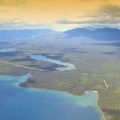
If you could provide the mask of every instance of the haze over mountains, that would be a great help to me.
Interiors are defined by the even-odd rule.
[[[17,37],[17,39],[22,38],[30,38],[34,36],[40,35],[41,34],[45,34],[53,31],[49,29],[22,29],[24,30],[20,29],[22,30],[0,30],[0,40],[5,40],[10,39],[8,40],[12,39],[16,39]]]
[[[63,32],[64,35],[65,33],[67,38],[76,37],[86,37],[91,38],[97,40],[120,40],[120,31],[119,29],[111,28],[102,28],[94,29],[80,28],[77,28],[69,30]],[[34,37],[39,36],[43,34],[47,36],[48,34],[52,32],[52,33],[57,32],[49,29],[25,29],[23,30],[0,30],[0,40],[8,40],[15,39],[30,38],[34,36]],[[54,34],[51,35],[54,36]]]
[[[70,30],[63,32],[69,36],[67,37],[76,37],[81,36],[88,37],[98,40],[120,40],[120,30],[119,29],[111,28],[107,28],[95,29],[91,30],[93,29],[89,30],[91,29],[81,28],[77,28]]]

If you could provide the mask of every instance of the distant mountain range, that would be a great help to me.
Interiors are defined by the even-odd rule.
[[[41,34],[45,34],[53,31],[49,29],[25,29],[23,30],[0,30],[0,40],[8,40],[12,39],[25,38],[29,38],[33,36],[36,36]]]
[[[91,30],[93,29],[89,30],[91,29],[79,28],[75,28],[77,29],[72,29],[64,32],[64,34],[67,34],[67,37],[74,37],[83,36],[92,38],[98,40],[120,40],[120,29],[111,28],[107,28],[95,29]]]
[[[102,28],[94,29],[80,28],[76,28],[74,29],[68,30],[64,32],[62,32],[68,36],[65,37],[69,38],[67,37],[78,37],[80,36],[92,38],[98,40],[120,40],[120,29],[110,28]],[[47,34],[51,32],[55,32],[53,30],[47,29],[26,29],[22,30],[0,30],[0,40],[10,40],[15,39],[30,38],[34,36],[37,36],[41,34]],[[53,35],[54,37],[54,34]]]

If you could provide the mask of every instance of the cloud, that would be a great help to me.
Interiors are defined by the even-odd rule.
[[[99,1],[97,0],[79,0],[77,1],[86,2],[95,1]],[[101,1],[112,1],[110,0],[98,0]]]
[[[4,19],[0,21],[0,28],[1,30],[5,30],[8,29],[6,30],[20,29],[35,29],[44,28],[48,28],[48,25],[44,24],[36,23],[32,22],[34,23],[29,22],[25,22],[18,20],[10,19],[12,20],[4,20]]]
[[[27,1],[25,0],[0,0],[0,6],[14,7],[24,8],[27,7]]]
[[[99,19],[92,19],[90,20],[76,21],[60,20],[56,22],[60,24],[93,24],[98,23],[99,24],[103,24],[107,23],[114,24],[120,23],[120,21],[119,23],[120,19],[115,21],[114,19],[109,20],[107,19],[101,19],[103,20]],[[108,21],[109,21],[109,22],[108,23]]]
[[[104,16],[110,16],[112,18],[113,17],[120,18],[120,6],[114,5],[107,5],[103,6],[99,9],[98,14],[102,14]]]
[[[0,20],[1,28],[7,29],[7,25],[9,29],[16,28],[33,28],[44,27],[48,26],[48,28],[54,28],[60,30],[67,29],[76,27],[95,26],[105,26],[109,25],[112,26],[114,25],[119,27],[120,15],[120,4],[119,0],[0,0]],[[5,21],[1,21],[1,19],[7,20]],[[18,21],[17,21],[13,19],[18,19]]]
[[[0,9],[0,13],[9,13],[9,11]]]
[[[73,25],[77,25],[82,26],[80,25],[89,26],[111,26],[120,27],[120,6],[114,5],[105,5],[100,7],[95,11],[97,12],[90,13],[90,12],[78,17],[78,19],[76,20],[63,19],[56,21],[58,24],[68,25],[73,24]]]

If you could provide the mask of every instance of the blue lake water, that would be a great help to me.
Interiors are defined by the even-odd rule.
[[[49,58],[45,57],[47,56],[39,55],[31,55],[30,58],[40,61],[50,62],[53,63],[64,66],[64,67],[55,68],[57,69],[55,70],[64,71],[72,70],[76,69],[74,65],[69,63],[67,63],[57,60]]]
[[[17,50],[14,48],[7,48],[5,49],[1,49],[0,52],[15,52]]]
[[[96,106],[96,102],[98,98],[97,93],[92,92],[88,92],[83,96],[79,97],[69,94],[61,92],[45,91],[41,90],[37,90],[26,88],[20,87],[19,84],[21,82],[26,81],[26,79],[31,76],[28,74],[20,77],[2,76],[0,76],[0,120],[103,120],[102,115],[100,111]]]

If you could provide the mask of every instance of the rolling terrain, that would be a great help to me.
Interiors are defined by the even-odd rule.
[[[5,36],[2,36],[0,42],[1,42],[0,46],[0,50],[10,48],[15,48],[17,51],[9,52],[0,52],[0,75],[8,75],[19,76],[27,73],[31,73],[31,77],[27,81],[19,84],[24,87],[29,87],[38,89],[53,90],[66,92],[70,93],[74,95],[82,95],[86,91],[98,91],[99,97],[98,105],[103,112],[106,120],[119,120],[120,118],[120,70],[120,48],[119,44],[120,36],[120,30],[118,29],[106,28],[102,29],[90,30],[78,28],[77,29],[66,31],[62,33],[60,32],[47,32],[43,34],[37,34],[30,30],[29,35],[25,34],[27,33],[13,34],[17,36],[10,36],[5,33]],[[65,71],[61,71],[55,69],[61,66],[50,62],[40,61],[35,60],[30,58],[31,55],[43,55],[49,58],[73,64],[76,68],[75,70]],[[17,38],[23,34],[22,36],[26,36],[26,38],[22,37],[18,39]],[[34,37],[30,36],[31,32],[35,35]],[[6,40],[3,39],[8,39]]]

